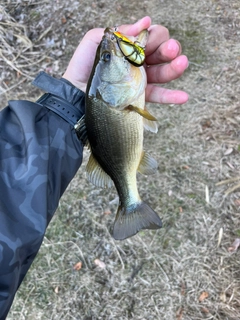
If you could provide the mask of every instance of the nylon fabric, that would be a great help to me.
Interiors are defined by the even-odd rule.
[[[0,112],[0,320],[4,320],[10,308],[16,292],[35,257],[40,247],[47,227],[58,205],[61,196],[81,164],[82,158],[83,145],[78,139],[73,127],[55,113],[39,104],[27,101],[10,101],[8,106]],[[84,114],[84,104],[79,106]]]

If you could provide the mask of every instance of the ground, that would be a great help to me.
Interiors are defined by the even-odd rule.
[[[145,15],[151,16],[154,24],[162,24],[169,28],[171,36],[178,39],[183,45],[183,53],[189,57],[190,65],[183,77],[165,86],[187,91],[190,96],[189,102],[183,106],[165,105],[154,105],[148,106],[159,121],[159,131],[157,135],[146,133],[145,140],[146,148],[159,163],[159,172],[150,178],[138,177],[140,195],[162,216],[163,228],[157,231],[145,231],[125,241],[114,241],[109,233],[116,211],[116,192],[98,189],[85,180],[85,165],[88,153],[84,154],[84,163],[62,198],[58,210],[48,229],[41,249],[17,295],[8,317],[9,320],[38,319],[69,319],[98,320],[102,319],[167,320],[189,320],[208,319],[235,320],[240,319],[240,251],[231,249],[232,244],[240,235],[240,188],[230,189],[240,182],[240,4],[239,0],[210,0],[194,1],[188,0],[116,1],[102,0],[93,2],[68,0],[10,1],[2,0],[0,8],[0,94],[2,107],[11,99],[29,99],[34,101],[42,93],[30,85],[31,81],[41,69],[56,77],[60,77],[77,45],[86,31],[94,27],[112,26],[135,21]],[[219,182],[232,178],[236,179],[220,185]]]

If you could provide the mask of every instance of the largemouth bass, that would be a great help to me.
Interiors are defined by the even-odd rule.
[[[145,88],[147,83],[145,70],[142,66],[143,60],[142,54],[147,40],[148,31],[144,30],[137,39],[129,39],[112,29],[107,28],[97,50],[94,65],[88,83],[86,93],[86,110],[85,115],[76,126],[77,135],[83,140],[88,140],[91,153],[86,169],[89,180],[99,187],[110,187],[114,184],[119,196],[119,205],[113,228],[113,237],[119,241],[134,235],[142,229],[156,229],[161,228],[162,224],[159,217],[140,197],[138,192],[136,175],[138,171],[144,174],[151,174],[155,172],[158,166],[156,161],[143,151],[143,135],[144,127],[153,132],[157,132],[156,118],[149,113],[145,107]]]

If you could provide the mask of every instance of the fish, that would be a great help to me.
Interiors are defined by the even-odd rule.
[[[85,114],[75,126],[77,135],[90,149],[90,156],[86,168],[87,176],[89,180],[98,187],[107,188],[115,187],[119,197],[119,203],[112,231],[113,238],[117,240],[123,240],[136,234],[143,229],[158,229],[162,227],[162,222],[158,214],[145,202],[140,197],[137,185],[137,172],[147,175],[155,173],[158,168],[158,162],[143,150],[143,136],[144,128],[156,133],[158,129],[157,120],[145,107],[145,90],[147,82],[146,74],[143,64],[143,58],[142,53],[147,42],[148,31],[144,30],[135,38],[129,38],[110,28],[106,28],[101,41],[97,49],[94,64],[87,85]],[[137,54],[141,55],[140,59]]]

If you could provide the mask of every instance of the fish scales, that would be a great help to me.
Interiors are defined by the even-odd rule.
[[[91,146],[92,152],[106,173],[113,176],[114,183],[119,179],[119,175],[122,176],[123,171],[132,171],[133,169],[137,170],[139,163],[142,150],[143,130],[138,130],[142,125],[142,118],[136,113],[125,111],[124,112],[110,108],[106,114],[104,111],[105,105],[96,101],[97,107],[91,107],[91,113],[86,112],[86,124],[90,129],[88,135]],[[128,117],[128,122],[126,122],[126,117]],[[116,173],[118,176],[115,177]]]
[[[143,132],[144,128],[156,133],[156,119],[145,108],[145,98],[146,76],[143,65],[143,56],[138,60],[142,63],[138,65],[137,52],[143,54],[143,50],[148,32],[144,30],[139,36],[136,41],[138,49],[134,48],[136,42],[127,40],[123,36],[124,43],[120,42],[119,33],[114,35],[114,30],[107,28],[97,51],[93,68],[88,82],[86,94],[86,110],[85,119],[80,120],[76,130],[83,136],[83,141],[87,137],[90,146],[91,154],[87,166],[87,171],[90,181],[101,187],[110,187],[112,180],[119,195],[119,204],[113,228],[113,237],[118,240],[122,240],[132,236],[142,229],[156,229],[161,228],[162,224],[158,214],[145,203],[140,197],[137,186],[137,171],[146,174],[153,174],[157,169],[157,162],[143,151]],[[123,47],[126,44],[133,47],[134,56],[125,58]]]

